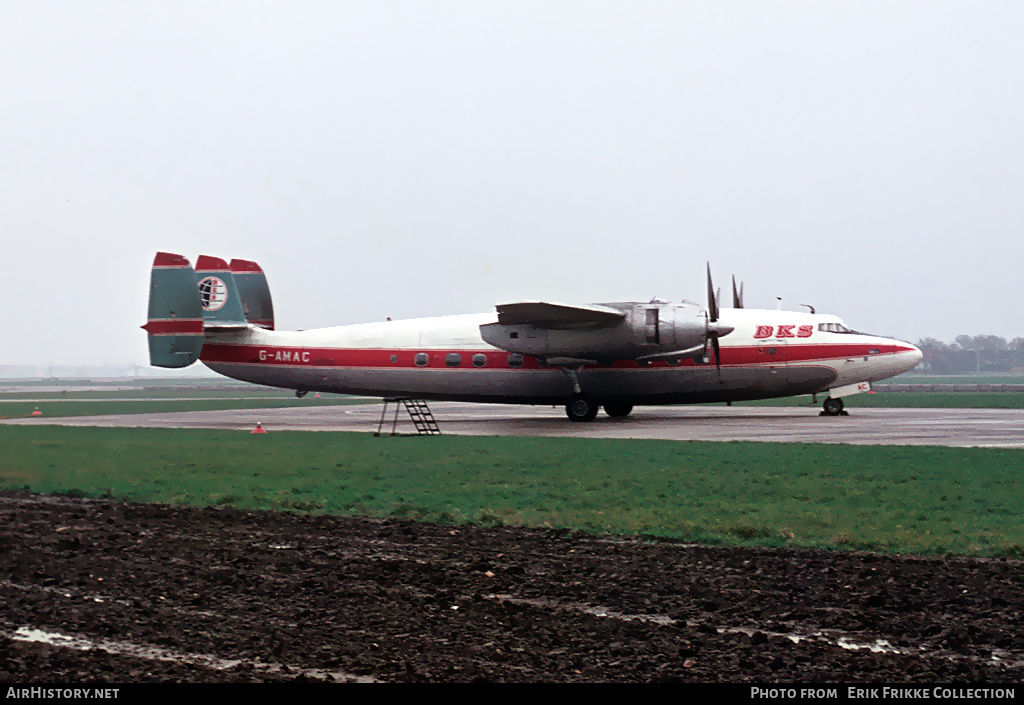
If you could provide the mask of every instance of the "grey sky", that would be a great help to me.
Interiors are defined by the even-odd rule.
[[[574,302],[687,298],[703,303],[705,260],[725,293],[732,272],[745,281],[748,307],[811,304],[862,330],[910,339],[971,334],[1024,335],[1020,273],[1024,250],[1024,5],[1018,2],[523,2],[370,1],[204,2],[6,2],[0,27],[0,220],[4,243],[0,364],[144,362],[149,267],[156,250],[255,259],[269,275],[279,328],[296,329],[376,320],[492,310],[495,303],[526,298]]]

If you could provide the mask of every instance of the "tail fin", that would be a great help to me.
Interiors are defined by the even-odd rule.
[[[148,321],[142,328],[147,331],[151,364],[158,367],[180,368],[189,366],[198,359],[203,345],[204,325],[202,305],[195,288],[195,274],[188,260],[180,255],[158,252],[154,260],[151,275]]]
[[[197,258],[195,270],[195,281],[198,285],[199,300],[201,304],[204,326],[207,331],[213,329],[226,330],[239,329],[248,327],[240,299],[230,267],[223,259],[202,255]]]
[[[240,298],[245,319],[250,323],[274,331],[274,315],[272,301],[267,278],[258,264],[251,261],[240,259],[232,259],[229,266]]]

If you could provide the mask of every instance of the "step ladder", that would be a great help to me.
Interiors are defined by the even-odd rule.
[[[399,435],[396,430],[398,417],[400,410],[403,405],[415,427],[418,435],[442,435],[434,417],[425,400],[405,398],[385,398],[381,416],[375,436],[380,436],[388,410],[388,405],[394,403],[394,413],[392,425],[391,436]]]

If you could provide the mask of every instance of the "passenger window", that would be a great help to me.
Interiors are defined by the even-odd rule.
[[[450,353],[445,355],[445,362],[447,366],[452,367],[459,367],[461,364],[461,355],[457,353]]]
[[[507,363],[508,367],[513,368],[518,368],[522,366],[524,358],[522,354],[514,353],[510,353],[507,359]]]
[[[424,353],[419,353],[414,356],[414,361],[417,366],[425,366],[428,364],[429,358],[428,354]]]
[[[485,366],[487,360],[486,355],[482,354],[475,354],[472,359],[474,367],[480,368]]]

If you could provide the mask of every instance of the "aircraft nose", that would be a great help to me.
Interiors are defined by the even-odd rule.
[[[905,348],[901,352],[900,356],[905,365],[904,371],[909,371],[918,365],[923,358],[923,353],[918,347],[908,343],[900,343]]]

